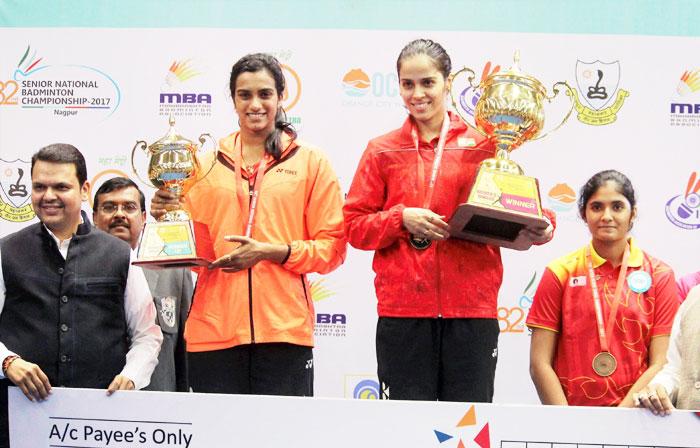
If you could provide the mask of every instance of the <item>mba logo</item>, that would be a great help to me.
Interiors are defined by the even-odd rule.
[[[177,93],[160,93],[160,104],[166,103],[187,104],[197,104],[204,103],[211,104],[212,100],[210,94],[206,94],[184,93],[181,94]]]
[[[681,76],[675,90],[676,95],[673,99],[670,105],[670,125],[676,127],[700,127],[700,68],[692,71],[686,70]]]
[[[206,117],[211,116],[212,95],[207,92],[202,92],[206,86],[199,70],[194,65],[190,59],[181,61],[176,60],[171,63],[166,75],[159,94],[159,116],[191,116]]]

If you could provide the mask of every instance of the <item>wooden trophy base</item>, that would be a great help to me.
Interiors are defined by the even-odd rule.
[[[467,201],[459,206],[449,223],[452,229],[450,233],[452,237],[518,250],[526,250],[533,244],[528,237],[519,237],[519,233],[524,227],[545,228],[550,224],[542,216],[538,184],[536,179],[524,175],[501,172],[481,167]]]
[[[145,224],[138,247],[137,261],[133,262],[134,265],[149,269],[180,268],[184,267],[205,266],[211,262],[197,255],[194,240],[192,221],[187,221],[161,222],[150,222]]]

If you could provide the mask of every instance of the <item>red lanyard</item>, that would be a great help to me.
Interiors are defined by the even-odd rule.
[[[604,324],[602,310],[602,305],[595,275],[592,263],[590,245],[586,249],[585,254],[589,280],[591,286],[601,350],[604,352],[610,352],[609,347],[609,341],[612,337],[612,332],[614,327],[617,310],[620,302],[622,290],[628,267],[628,261],[630,250],[627,244],[624,253],[622,263],[618,277],[610,312],[609,313],[607,325],[604,329]]]
[[[271,162],[272,158],[269,154],[265,153],[263,157],[260,161],[253,182],[249,187],[250,195],[249,215],[244,234],[247,237],[251,237],[258,202],[262,183],[262,179],[268,166]],[[237,146],[239,134],[235,136],[234,147],[235,181],[237,184],[242,177],[242,143],[239,149]],[[239,203],[242,207],[245,202],[241,199],[242,193],[240,196],[237,192]]]
[[[450,123],[449,115],[446,112],[443,122],[437,146],[435,152],[429,183],[427,188],[427,192],[422,188],[425,184],[425,180],[424,163],[419,151],[419,139],[417,130],[414,123],[411,132],[415,146],[417,158],[417,171],[418,187],[424,194],[422,208],[429,208],[440,167]]]

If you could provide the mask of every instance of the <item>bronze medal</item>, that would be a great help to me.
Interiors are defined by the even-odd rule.
[[[409,239],[410,245],[417,250],[424,250],[428,248],[432,243],[432,241],[427,238],[420,237],[415,235],[411,235]]]
[[[594,358],[592,364],[593,369],[595,373],[602,377],[606,377],[609,376],[615,372],[617,366],[617,362],[614,356],[610,352],[602,351],[597,354]]]

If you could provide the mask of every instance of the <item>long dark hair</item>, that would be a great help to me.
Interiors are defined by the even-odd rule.
[[[254,73],[265,69],[272,77],[275,83],[275,87],[279,98],[281,98],[285,89],[285,79],[280,65],[278,61],[274,56],[263,53],[255,53],[246,55],[237,61],[232,67],[229,84],[231,95],[235,103],[235,96],[236,82],[238,77],[241,73],[248,72]],[[275,117],[275,128],[267,137],[265,143],[265,151],[278,161],[283,151],[281,139],[282,132],[286,133],[294,140],[297,136],[297,132],[287,120],[286,113],[280,105]]]

